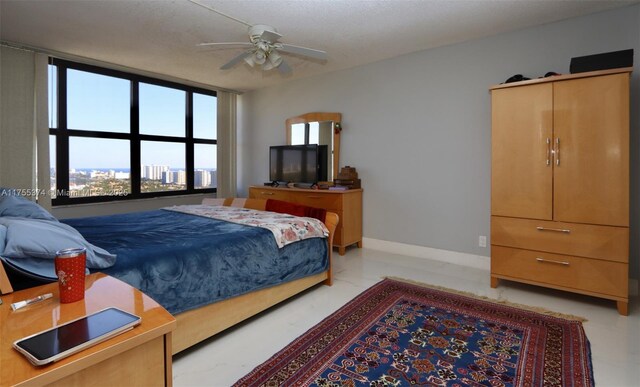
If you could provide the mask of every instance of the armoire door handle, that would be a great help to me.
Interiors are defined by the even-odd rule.
[[[560,164],[560,139],[558,138],[556,138],[555,145],[555,155],[556,165],[559,166]]]
[[[550,138],[546,138],[547,149],[546,150],[546,164],[548,167],[551,163],[551,140]]]

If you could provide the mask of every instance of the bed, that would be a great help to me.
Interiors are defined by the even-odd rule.
[[[267,230],[256,227],[249,227],[173,211],[158,210],[139,213],[65,220],[64,222],[78,230],[87,241],[119,254],[116,265],[100,270],[140,289],[155,299],[176,317],[178,325],[172,336],[172,354],[177,353],[227,328],[319,283],[331,285],[331,255],[333,235],[338,219],[337,214],[327,213],[324,222],[329,232],[327,239],[313,238],[278,248]],[[268,204],[266,199],[207,199],[206,204],[258,210],[265,210]],[[154,246],[136,242],[135,238],[146,231],[141,229],[140,224],[148,225],[165,243]],[[223,259],[221,264],[216,266],[209,263],[202,257],[214,249],[224,256],[243,257],[234,261]],[[231,278],[230,282],[207,280],[206,271]],[[256,280],[254,285],[248,284],[248,276]],[[151,265],[149,255],[154,256],[155,263]],[[215,237],[209,232],[213,229],[217,229]],[[141,251],[150,252],[146,256],[140,255]],[[192,270],[185,276],[190,265]],[[239,275],[244,269],[246,276]],[[206,228],[208,234],[200,233]],[[171,282],[174,277],[180,280]]]

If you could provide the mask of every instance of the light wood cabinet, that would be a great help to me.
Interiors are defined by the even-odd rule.
[[[344,255],[346,251],[346,247],[355,244],[361,248],[362,244],[362,189],[355,189],[343,191],[318,190],[291,188],[286,188],[253,186],[249,188],[249,198],[274,199],[324,209],[338,214],[339,220],[336,230],[333,243],[339,250],[339,255]]]
[[[629,224],[629,93],[630,69],[626,68],[554,77],[496,86],[491,89],[492,109],[491,286],[496,287],[500,278],[571,291],[616,300],[619,313],[627,315],[628,301]]]
[[[623,226],[628,227],[629,219],[629,73],[586,78],[554,83],[554,137],[560,140],[554,167],[554,220],[583,223]]]
[[[0,385],[6,386],[172,386],[172,359],[171,354],[172,332],[176,327],[176,319],[155,301],[138,290],[119,280],[101,273],[95,273],[87,276],[85,298],[74,303],[60,304],[57,282],[19,291],[3,296],[0,308]],[[49,365],[36,367],[11,346],[14,341],[109,307],[116,307],[141,317],[141,324],[130,330]],[[11,310],[10,303],[53,292],[53,298],[15,312]]]
[[[493,90],[492,95],[492,215],[513,216],[527,218],[552,219],[552,169],[547,139],[550,143],[552,136],[552,84],[543,84],[523,87]]]

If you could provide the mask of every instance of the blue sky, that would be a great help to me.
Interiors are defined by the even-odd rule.
[[[70,129],[105,131],[124,133],[129,132],[130,84],[128,80],[105,76],[69,69],[67,75],[68,113],[67,121]],[[154,85],[141,83],[139,88],[140,106],[140,133],[145,134],[155,134],[169,136],[183,136],[185,132],[185,92]],[[123,140],[80,138],[70,138],[70,168],[130,168],[129,143]],[[185,168],[185,146],[181,144],[144,141],[141,147],[141,160],[143,165],[167,165],[176,170]],[[217,135],[216,123],[217,109],[216,97],[200,94],[194,94],[194,135],[198,138],[215,139]],[[216,145],[197,144],[195,151],[195,168],[216,168]],[[55,111],[55,106],[51,100],[50,111]],[[54,113],[50,118],[53,123],[57,120]],[[52,153],[52,167],[56,156]],[[50,148],[52,152],[56,148],[52,144]]]

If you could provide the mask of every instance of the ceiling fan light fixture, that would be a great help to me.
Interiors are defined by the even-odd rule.
[[[283,59],[278,51],[288,54],[292,54],[313,59],[326,60],[327,56],[325,51],[287,44],[284,44],[278,41],[282,36],[274,27],[267,25],[259,24],[253,25],[239,19],[233,17],[201,3],[195,0],[187,0],[193,3],[228,18],[248,26],[249,42],[243,42],[201,43],[197,46],[220,47],[232,46],[249,47],[246,51],[237,55],[219,68],[222,70],[228,70],[238,63],[244,61],[252,67],[260,65],[262,70],[266,71],[278,68],[279,72],[284,75],[291,73],[292,69]]]
[[[267,60],[265,62],[262,66],[262,70],[265,71],[271,70],[278,67],[282,63],[283,59],[275,50],[271,50],[268,54],[267,56]]]
[[[262,66],[262,70],[265,71],[271,70],[275,67],[268,61],[263,64]]]
[[[278,67],[282,62],[283,58],[277,53],[278,52],[274,50],[269,54],[268,59],[269,63],[274,67]]]
[[[258,65],[263,65],[267,60],[267,53],[261,50],[255,50],[252,54],[245,57],[244,59],[246,63],[253,67],[257,64]]]
[[[256,50],[256,51],[253,55],[253,59],[255,63],[261,65],[265,63],[267,59],[267,56],[265,52],[261,50]]]

